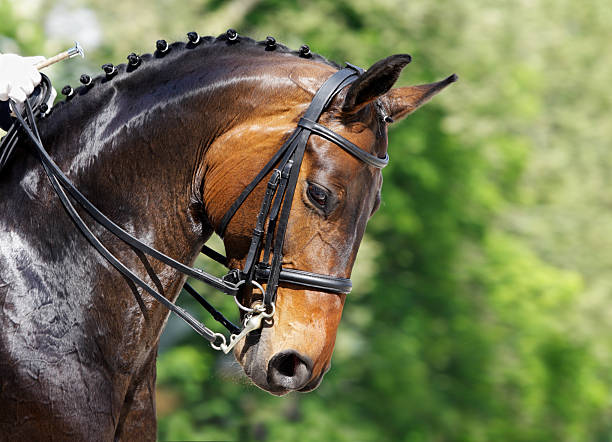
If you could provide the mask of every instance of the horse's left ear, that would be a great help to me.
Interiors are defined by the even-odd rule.
[[[381,99],[389,117],[394,121],[398,121],[413,112],[439,92],[450,84],[458,80],[458,77],[455,73],[445,79],[438,82],[427,84],[398,88],[392,90],[385,94]]]
[[[411,60],[411,56],[407,54],[398,54],[386,58],[377,62],[373,65],[351,85],[347,93],[341,110],[345,113],[355,113],[366,105],[389,91],[397,80],[402,70]]]

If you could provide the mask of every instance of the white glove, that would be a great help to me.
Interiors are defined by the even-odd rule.
[[[13,54],[0,54],[0,101],[6,101],[10,99],[21,105],[41,81],[41,76],[35,66],[46,58],[41,56],[27,57],[23,57]],[[47,104],[50,109],[57,94],[55,90],[52,89],[50,98]]]

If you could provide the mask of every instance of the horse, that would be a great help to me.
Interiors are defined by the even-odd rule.
[[[135,237],[176,260],[191,266],[212,233],[222,234],[229,268],[244,267],[266,184],[264,180],[252,190],[221,233],[220,224],[229,208],[294,130],[320,87],[341,67],[304,47],[297,52],[275,42],[255,40],[229,33],[215,37],[199,37],[166,45],[118,66],[105,65],[106,75],[82,79],[83,87],[67,90],[68,98],[55,106],[51,114],[38,120],[41,141],[56,164],[74,184],[100,211]],[[156,435],[155,386],[157,347],[169,311],[148,292],[139,288],[104,259],[75,226],[57,197],[30,140],[22,137],[0,179],[0,432],[2,439],[154,440]],[[365,163],[322,136],[311,135],[297,177],[282,253],[282,267],[348,279],[368,221],[381,204],[382,170]],[[275,395],[315,390],[328,370],[346,295],[280,281],[273,317],[233,347],[235,358],[255,385]],[[324,110],[319,122],[374,158],[387,156],[387,126],[407,116],[454,80],[454,75],[433,84],[392,88],[411,57],[401,53],[379,61],[338,92]],[[87,211],[78,211],[92,226],[92,232],[128,267],[173,304],[187,276],[157,260],[149,258],[93,222]],[[242,305],[253,306],[260,292],[245,284],[236,295]]]

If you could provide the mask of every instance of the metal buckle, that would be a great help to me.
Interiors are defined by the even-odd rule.
[[[241,275],[241,271],[238,269],[231,269],[227,274],[222,277],[222,280],[226,283],[233,285],[237,288],[240,286],[240,282],[244,280],[243,279]]]

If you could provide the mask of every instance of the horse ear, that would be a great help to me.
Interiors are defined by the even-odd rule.
[[[398,88],[392,90],[387,93],[381,98],[387,111],[388,115],[393,121],[397,121],[403,118],[413,112],[447,86],[452,83],[458,80],[458,76],[455,73],[445,79],[438,82],[428,84]]]
[[[377,62],[373,65],[351,85],[347,93],[341,110],[345,113],[352,113],[356,112],[372,101],[389,91],[397,80],[402,70],[411,60],[411,56],[407,54],[398,54],[386,58]]]

